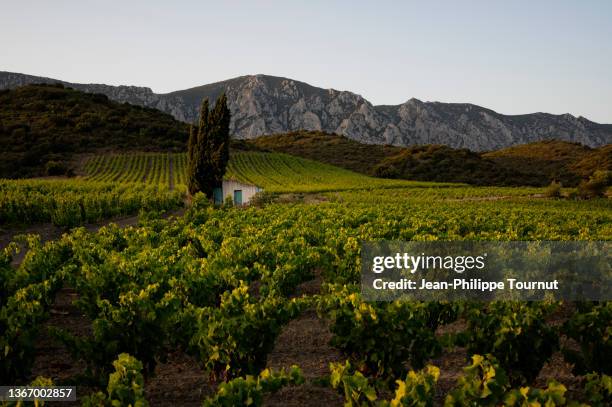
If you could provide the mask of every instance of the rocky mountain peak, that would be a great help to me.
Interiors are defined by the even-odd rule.
[[[172,115],[180,121],[195,122],[201,99],[208,98],[213,101],[223,92],[227,93],[229,107],[232,113],[231,131],[235,138],[252,138],[262,135],[298,130],[319,130],[340,134],[360,142],[375,144],[390,144],[403,146],[423,144],[443,144],[458,148],[468,148],[475,151],[492,150],[518,144],[549,139],[577,142],[590,146],[597,146],[612,143],[612,125],[601,125],[571,114],[557,115],[542,113],[509,116],[472,104],[458,103],[424,102],[414,97],[399,105],[374,106],[360,95],[347,91],[319,88],[292,79],[261,74],[249,75],[166,94],[156,94],[150,88],[130,86],[113,86],[98,84],[74,84],[53,79],[0,71],[0,90],[34,83],[60,83],[87,92],[101,93],[117,101],[156,108]]]

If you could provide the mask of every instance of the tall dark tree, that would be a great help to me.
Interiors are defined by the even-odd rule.
[[[200,107],[199,118],[199,124],[190,126],[190,136],[188,144],[188,189],[190,194],[194,194],[199,191],[202,191],[202,184],[203,180],[201,174],[205,169],[204,157],[203,156],[205,150],[209,113],[209,104],[208,99],[204,99]]]
[[[209,116],[209,134],[210,160],[212,164],[212,168],[214,173],[214,182],[221,184],[229,159],[229,150],[230,140],[229,136],[230,116],[230,112],[227,106],[227,99],[224,92],[217,100],[213,109]]]
[[[202,102],[197,130],[192,126],[188,147],[188,186],[190,194],[202,191],[207,197],[212,198],[214,188],[221,187],[229,158],[229,125],[231,117],[225,94],[222,94],[217,100],[213,109],[209,111],[209,104],[207,98]]]

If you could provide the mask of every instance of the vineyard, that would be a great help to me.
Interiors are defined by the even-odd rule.
[[[136,153],[132,154],[100,155],[90,158],[84,166],[88,181],[125,183],[144,183],[170,189],[185,185],[186,167],[186,154],[172,153]]]
[[[278,153],[240,152],[232,155],[227,169],[226,178],[233,179],[258,186],[269,192],[317,192],[372,188],[393,188],[413,186],[430,186],[446,184],[423,183],[373,178],[326,164]],[[186,180],[186,154],[141,153],[135,154],[101,155],[92,158],[84,165],[88,180],[97,181],[132,182],[142,182],[169,188],[184,187]]]
[[[14,245],[5,249],[0,260],[1,294],[0,379],[1,383],[28,383],[34,380],[86,384],[87,393],[78,395],[83,406],[164,404],[156,390],[162,370],[178,353],[193,362],[202,380],[197,391],[172,393],[177,405],[288,405],[302,393],[301,405],[387,405],[391,406],[440,405],[569,405],[574,402],[598,406],[610,405],[612,364],[611,303],[536,302],[532,303],[364,302],[360,295],[360,241],[383,239],[416,240],[612,240],[612,211],[609,200],[581,201],[534,199],[535,189],[473,188],[459,186],[444,188],[404,188],[321,192],[326,200],[317,205],[273,203],[260,208],[215,208],[198,196],[182,218],[170,220],[147,218],[138,227],[120,228],[111,224],[92,234],[81,228],[45,245],[30,237],[28,254],[16,270],[10,265]],[[324,325],[329,337],[329,357],[312,361],[300,338],[311,334],[302,330],[289,342],[297,355],[278,358],[277,346],[289,327],[308,320]],[[77,376],[60,374],[37,362],[37,342],[49,334],[70,357],[60,363],[79,367]],[[54,312],[56,298],[68,289],[75,294],[71,305],[90,328],[79,332],[66,328]],[[257,175],[240,165],[249,162],[246,157],[233,163],[232,170],[257,183]],[[132,165],[118,157],[115,168]],[[281,154],[275,166],[298,165],[284,162]],[[155,168],[168,168],[161,159]],[[288,169],[286,177],[300,178]]]
[[[177,191],[170,191],[141,183],[122,183],[95,181],[69,180],[0,180],[0,225],[9,224],[30,224],[49,222],[59,226],[72,226],[99,221],[110,217],[134,214],[141,210],[150,211],[160,211],[175,208],[182,205],[183,195]]]
[[[136,214],[140,211],[164,211],[182,206],[186,187],[186,155],[177,153],[131,153],[125,154],[97,155],[89,158],[84,165],[84,177],[64,180],[0,180],[0,224],[29,224],[50,222],[58,226],[74,226],[98,221],[111,217]],[[305,193],[382,188],[431,187],[447,187],[454,184],[441,184],[372,178],[343,169],[313,161],[276,153],[243,152],[232,155],[226,177],[261,187],[268,193]]]

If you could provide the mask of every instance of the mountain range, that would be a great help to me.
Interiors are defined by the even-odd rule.
[[[154,108],[170,114],[180,121],[191,122],[196,121],[199,104],[203,98],[214,100],[223,92],[227,93],[229,107],[232,113],[231,131],[234,138],[251,139],[263,135],[300,130],[317,130],[338,134],[362,143],[404,146],[428,144],[439,144],[476,151],[488,151],[543,140],[559,140],[580,143],[587,146],[595,147],[612,143],[612,124],[600,124],[568,114],[558,115],[539,113],[519,115],[504,115],[480,106],[464,103],[424,102],[413,98],[399,105],[374,105],[359,95],[352,92],[318,88],[292,79],[263,75],[250,75],[165,94],[158,94],[146,87],[72,83],[50,78],[0,71],[0,89],[10,89],[33,83],[59,83],[88,93],[101,93],[116,101]]]

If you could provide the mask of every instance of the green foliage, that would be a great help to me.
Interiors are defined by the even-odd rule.
[[[216,101],[213,109],[209,110],[208,99],[204,100],[201,105],[199,122],[197,132],[192,125],[188,145],[188,188],[191,195],[201,191],[208,197],[212,198],[214,188],[221,185],[229,159],[229,148],[230,144],[229,133],[230,115],[225,94],[222,94]]]
[[[44,222],[51,222],[56,225],[70,227],[98,221],[108,217],[138,213],[139,210],[165,210],[182,206],[182,194],[177,191],[172,192],[162,190],[143,184],[118,184],[107,182],[87,182],[72,180],[0,180],[0,224],[30,224]]]
[[[249,375],[245,377],[238,377],[226,383],[221,383],[215,396],[207,398],[202,405],[208,407],[235,407],[246,406],[257,407],[263,405],[263,395],[273,393],[286,386],[291,385],[299,385],[303,383],[304,379],[301,370],[296,366],[292,366],[288,373],[283,370],[279,372],[274,372],[268,369],[264,370],[256,377]]]
[[[585,394],[588,401],[593,407],[603,407],[612,405],[612,377],[604,374],[591,373],[586,375]]]
[[[229,158],[230,139],[229,130],[231,115],[229,108],[227,106],[227,98],[224,92],[216,100],[215,105],[210,114],[210,124],[207,150],[210,155],[210,160],[214,174],[214,178],[216,183],[220,184],[225,174]]]
[[[434,405],[435,387],[440,374],[439,368],[429,365],[425,369],[417,372],[410,370],[405,380],[396,380],[397,388],[395,394],[395,398],[390,401],[388,407],[430,407]]]
[[[234,206],[233,198],[231,195],[226,197],[223,203],[223,207],[226,208],[230,208],[233,206]]]
[[[576,143],[554,140],[545,140],[528,144],[518,145],[495,151],[482,154],[484,158],[491,160],[496,166],[511,172],[522,183],[518,185],[534,185],[545,186],[553,180],[557,180],[567,186],[577,186],[581,180],[597,170],[612,170],[612,146],[608,145],[597,148],[592,148]]]
[[[26,376],[34,360],[34,343],[38,330],[38,326],[46,316],[45,302],[49,301],[51,288],[49,282],[28,285],[16,291],[3,306],[0,312],[0,383],[14,383],[16,379]]]
[[[86,407],[145,407],[149,405],[144,396],[144,379],[142,373],[143,366],[137,359],[126,353],[121,353],[113,363],[115,371],[109,375],[106,394],[99,392],[84,398],[82,405]]]
[[[186,125],[176,120],[171,116],[154,109],[112,102],[106,96],[86,93],[67,88],[60,85],[29,85],[0,93],[0,178],[12,178],[45,175],[45,165],[51,161],[56,162],[65,168],[70,168],[76,153],[91,152],[101,148],[136,149],[148,151],[165,150],[183,151],[188,135]]]
[[[419,187],[448,187],[448,184],[437,184],[373,178],[332,166],[277,153],[266,153],[250,151],[234,152],[227,166],[226,179],[232,179],[262,187],[266,196],[276,196],[281,193],[307,193],[331,191],[363,189]],[[188,154],[138,153],[103,155],[93,157],[84,165],[88,181],[132,183],[143,182],[158,188],[158,194],[163,194],[171,184],[175,190],[183,191],[187,190],[188,174],[192,170],[189,166]]]
[[[465,149],[455,149],[442,145],[424,145],[404,148],[396,154],[380,161],[372,170],[372,174],[378,177],[389,178],[397,178],[424,181],[449,182],[457,182],[481,185],[518,185],[524,182],[525,174],[517,174],[497,165],[492,161],[483,157],[478,153]]]
[[[259,301],[253,300],[248,293],[248,286],[243,284],[232,291],[223,293],[219,307],[211,307],[197,308],[192,311],[194,315],[186,320],[190,326],[195,320],[195,331],[190,341],[190,350],[197,355],[204,365],[205,369],[210,372],[213,379],[227,379],[246,374],[252,374],[265,367],[267,355],[271,350],[282,326],[299,314],[303,305],[297,300],[287,300],[277,297],[269,297]]]
[[[526,199],[541,190],[452,186],[444,188],[424,188],[408,182],[406,188],[362,190],[354,183],[354,190],[320,193],[322,204],[296,203],[216,210],[201,196],[195,195],[186,216],[171,220],[145,219],[136,227],[107,226],[92,234],[81,228],[70,231],[62,239],[41,245],[30,237],[31,247],[18,269],[11,265],[13,245],[0,255],[1,348],[10,350],[0,362],[6,383],[20,383],[27,376],[35,337],[44,333],[42,324],[58,287],[65,285],[75,290],[79,298],[74,305],[94,323],[94,334],[85,338],[90,347],[80,354],[90,366],[100,365],[98,381],[106,385],[111,360],[127,350],[140,359],[147,370],[171,350],[186,349],[219,379],[261,372],[278,332],[301,310],[315,302],[312,295],[291,300],[291,296],[308,292],[297,285],[317,276],[324,286],[318,305],[322,316],[331,319],[334,339],[368,383],[381,390],[398,379],[406,381],[402,394],[428,397],[431,378],[413,380],[400,363],[425,364],[441,345],[435,335],[436,326],[453,320],[458,309],[445,303],[365,303],[356,292],[360,274],[360,241],[384,239],[403,240],[610,240],[610,200],[579,201]],[[509,377],[526,375],[521,369],[536,369],[552,344],[543,325],[547,318],[547,305],[475,306],[481,312],[467,324],[477,330],[472,350],[478,352],[487,349],[496,352]],[[609,318],[603,309],[596,318],[593,314],[578,325],[581,332],[593,325],[593,337],[583,336],[584,343],[606,344]],[[523,357],[526,363],[515,368],[507,354],[525,354],[528,342],[530,353]],[[595,305],[578,309],[581,314],[589,314]],[[528,390],[527,397],[537,397],[535,390]],[[495,196],[509,196],[503,200],[486,199]],[[511,390],[504,386],[503,398]],[[610,357],[600,356],[603,364]]]
[[[86,181],[97,181],[95,182],[131,184],[133,188],[139,187],[134,183],[144,183],[155,188],[150,188],[152,194],[156,189],[158,194],[162,194],[168,191],[180,190],[184,193],[185,187],[185,178],[186,174],[185,165],[187,159],[184,153],[127,153],[125,154],[117,154],[97,155],[90,158],[85,164],[84,169],[87,175]]]
[[[562,187],[561,183],[556,181],[552,181],[550,185],[545,189],[544,194],[545,197],[553,198],[557,198],[561,197],[561,187]]]
[[[278,195],[270,192],[264,191],[262,191],[257,193],[250,199],[250,204],[257,207],[262,207],[273,202],[274,202]]]
[[[57,161],[50,160],[45,165],[45,174],[49,176],[72,175],[72,170],[68,167],[66,163]]]
[[[612,375],[612,336],[612,302],[606,302],[597,305],[593,305],[582,311],[575,313],[564,325],[562,329],[563,333],[577,342],[580,346],[580,351],[567,348],[563,349],[564,356],[568,361],[574,365],[573,370],[575,374],[585,374],[589,372],[603,373],[608,375]]]
[[[227,177],[261,187],[268,193],[276,193],[301,192],[305,193],[362,189],[373,190],[383,188],[397,188],[415,186],[437,186],[444,187],[448,185],[373,178],[337,167],[313,161],[278,153],[248,152],[241,152],[233,154],[228,166]]]
[[[510,382],[514,385],[530,384],[536,377],[544,364],[558,347],[558,333],[556,329],[548,324],[545,319],[552,306],[544,303],[537,303],[503,302],[499,301],[480,307],[473,307],[468,311],[467,344],[468,353],[490,353],[498,360],[500,365],[509,373]]]
[[[330,383],[334,389],[338,389],[344,393],[345,401],[345,407],[356,407],[372,405],[377,398],[376,390],[360,372],[351,372],[352,369],[348,359],[344,365],[340,363],[331,363],[330,368],[331,374],[330,379]]]
[[[334,389],[341,391],[345,398],[345,407],[369,406],[388,407],[433,407],[435,392],[435,386],[439,376],[439,369],[434,366],[428,366],[420,372],[409,371],[405,380],[398,380],[394,398],[388,401],[379,399],[375,388],[366,377],[358,371],[354,371],[348,360],[344,363],[330,363],[330,383]]]
[[[583,181],[579,184],[578,189],[578,194],[580,198],[587,199],[601,197],[605,196],[608,187],[612,186],[612,171],[608,170],[607,171],[599,170],[593,173],[590,177],[588,181]]]
[[[93,320],[93,336],[84,339],[76,337],[66,332],[54,330],[55,335],[66,344],[75,356],[83,358],[88,361],[90,371],[99,376],[105,374],[108,369],[107,362],[122,352],[127,352],[135,355],[138,359],[143,361],[147,372],[152,372],[156,364],[156,357],[162,353],[166,345],[170,341],[171,327],[179,310],[179,299],[171,293],[164,293],[160,290],[160,286],[157,282],[144,288],[120,293],[117,304],[106,299],[99,299],[92,308],[96,309],[97,313],[88,312]]]
[[[47,316],[47,312],[53,300],[55,293],[61,285],[61,274],[70,254],[64,241],[52,242],[42,247],[38,238],[33,236],[27,236],[27,242],[28,252],[19,267],[15,270],[11,265],[11,253],[15,245],[11,245],[1,251],[0,263],[0,383],[15,383],[27,376],[34,360],[35,352],[35,340],[40,331],[40,326]]]
[[[417,368],[423,367],[427,360],[438,355],[442,348],[441,344],[434,334],[439,324],[452,321],[456,316],[452,305],[435,302],[424,303],[399,301],[384,303],[370,303],[363,301],[358,293],[345,287],[320,298],[318,306],[319,314],[331,320],[332,344],[350,355],[355,361],[359,370],[376,376],[389,377],[398,377],[404,369],[404,363],[408,361]]]
[[[501,403],[509,386],[508,380],[504,370],[500,366],[495,358],[491,356],[472,355],[472,364],[464,369],[464,375],[459,378],[457,386],[447,395],[445,402],[445,407],[464,406],[495,406]]]
[[[307,131],[302,130],[287,133],[263,136],[253,139],[243,141],[242,150],[249,150],[275,152],[283,153],[336,166],[360,173],[371,175],[373,167],[382,160],[401,151],[401,147],[382,145],[363,144],[339,135],[316,131]]]
[[[527,387],[523,387],[509,391],[504,398],[504,405],[509,406],[519,406],[523,407],[538,406],[562,406],[566,404],[566,400],[564,396],[567,390],[565,386],[554,381],[551,381],[546,389],[539,389]]]
[[[587,176],[597,170],[612,170],[611,145],[593,149],[577,144],[551,140],[516,146],[492,152],[480,153],[438,145],[427,145],[403,148],[394,146],[363,144],[338,135],[314,131],[297,131],[287,133],[261,137],[243,142],[242,149],[280,152],[341,167],[353,171],[385,178],[445,182],[461,182],[477,185],[524,185],[545,186],[555,179],[560,180],[566,186],[576,186],[582,177]]]
[[[464,375],[460,377],[456,386],[446,397],[444,405],[448,407],[461,406],[496,406],[500,405],[509,406],[545,406],[550,407],[565,406],[567,402],[564,396],[567,390],[562,384],[551,381],[546,389],[542,389],[527,387],[511,388],[506,372],[492,355],[482,356],[477,354],[472,356],[472,364],[464,369]],[[579,404],[573,402],[569,405],[578,406]]]

